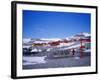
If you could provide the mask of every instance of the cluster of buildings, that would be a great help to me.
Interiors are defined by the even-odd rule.
[[[58,47],[56,48],[63,47],[73,46],[73,45],[76,47],[70,47],[73,48],[78,47],[80,46],[76,46],[79,45],[81,46],[79,47],[86,48],[90,48],[91,47],[90,43],[91,45],[91,38],[90,34],[86,33],[81,33],[76,35],[75,35],[72,37],[65,39],[54,39],[48,40],[50,39],[43,39],[45,40],[41,39],[31,39],[27,42],[25,43],[24,41],[23,45],[23,49],[27,49],[25,48],[29,49],[30,48],[34,51],[36,51],[37,48],[38,52],[40,50],[41,51],[45,49],[49,50],[47,49],[49,48],[53,48]]]

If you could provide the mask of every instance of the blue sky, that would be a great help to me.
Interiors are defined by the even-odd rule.
[[[27,10],[23,10],[23,38],[65,38],[69,36],[75,35],[75,34],[83,32],[87,32],[90,33],[90,27],[91,25],[90,26],[91,22],[90,24],[91,19],[91,15],[88,13],[79,13],[63,12],[58,12],[42,11],[35,11]]]

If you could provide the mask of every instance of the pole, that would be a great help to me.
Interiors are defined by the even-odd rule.
[[[81,46],[80,49],[80,58],[84,57],[83,56],[82,44],[82,38],[80,41]]]

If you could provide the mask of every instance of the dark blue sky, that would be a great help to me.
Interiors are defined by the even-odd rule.
[[[55,12],[39,11],[23,10],[23,38],[66,38],[67,36],[71,36],[78,33],[82,32],[86,32],[90,33],[90,28],[91,24],[90,26],[91,15],[87,13],[78,13],[62,12]]]

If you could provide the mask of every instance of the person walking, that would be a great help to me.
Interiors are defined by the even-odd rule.
[[[75,55],[75,49],[73,47],[72,54]]]

